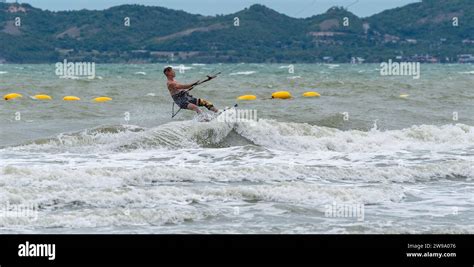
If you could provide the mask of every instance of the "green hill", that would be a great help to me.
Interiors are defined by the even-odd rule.
[[[83,10],[54,12],[38,9],[26,4],[10,4],[0,3],[0,62],[22,63],[55,62],[66,58],[72,61],[121,62],[159,62],[175,60],[182,62],[317,62],[325,61],[348,62],[354,57],[362,57],[368,62],[377,62],[398,56],[408,59],[425,60],[430,56],[420,59],[419,55],[431,55],[443,62],[448,58],[451,62],[461,54],[474,54],[474,0],[424,0],[423,2],[385,11],[367,18],[360,18],[343,8],[333,7],[323,14],[303,19],[292,18],[261,5],[255,5],[233,14],[216,16],[203,16],[164,8],[138,5],[123,5],[100,11]],[[15,18],[21,18],[21,27],[15,26]],[[459,25],[453,27],[453,17],[458,17]],[[130,18],[130,27],[124,25],[126,16]],[[238,17],[239,26],[233,25]]]

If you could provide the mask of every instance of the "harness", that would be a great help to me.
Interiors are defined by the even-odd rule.
[[[184,97],[186,97],[187,100],[191,100],[192,98],[192,97],[189,93],[188,91],[182,91],[176,94],[172,95],[172,97],[175,102]]]

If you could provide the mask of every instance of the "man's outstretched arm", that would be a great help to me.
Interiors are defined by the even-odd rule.
[[[198,82],[196,82],[192,84],[180,84],[176,83],[176,89],[189,89],[196,85],[197,85]]]

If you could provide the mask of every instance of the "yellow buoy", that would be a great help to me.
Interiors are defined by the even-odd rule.
[[[110,101],[113,99],[109,97],[98,97],[94,99],[93,100],[93,101],[98,102],[105,102]]]
[[[410,95],[406,94],[402,94],[398,97],[402,98],[406,98]]]
[[[243,95],[241,96],[240,96],[236,99],[239,100],[255,100],[258,98],[254,95]]]
[[[319,93],[315,92],[305,92],[304,94],[303,92],[303,97],[320,97],[321,95]]]
[[[276,92],[272,94],[272,98],[284,99],[288,99],[292,97],[290,93],[286,91],[278,91],[280,92]]]
[[[52,97],[48,95],[40,94],[39,95],[35,95],[34,98],[34,99],[41,100],[52,100]]]
[[[22,96],[21,94],[15,93],[11,93],[3,96],[4,100],[12,100],[17,98],[21,98]]]
[[[80,99],[79,97],[73,96],[66,96],[62,99],[65,101],[79,101]]]

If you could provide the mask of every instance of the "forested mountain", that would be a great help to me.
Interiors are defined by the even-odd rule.
[[[353,58],[363,58],[367,62],[377,62],[391,58],[408,59],[437,62],[456,61],[459,54],[474,54],[474,0],[425,0],[421,2],[382,12],[366,18],[360,18],[343,8],[333,7],[323,14],[304,19],[292,18],[261,5],[255,5],[233,14],[214,16],[204,16],[158,7],[135,5],[123,5],[100,11],[83,10],[54,12],[38,9],[26,4],[0,3],[0,62],[17,63],[55,62],[63,59],[102,62],[158,62],[169,61],[192,62],[329,62],[349,62]],[[130,26],[125,24],[130,17]]]

